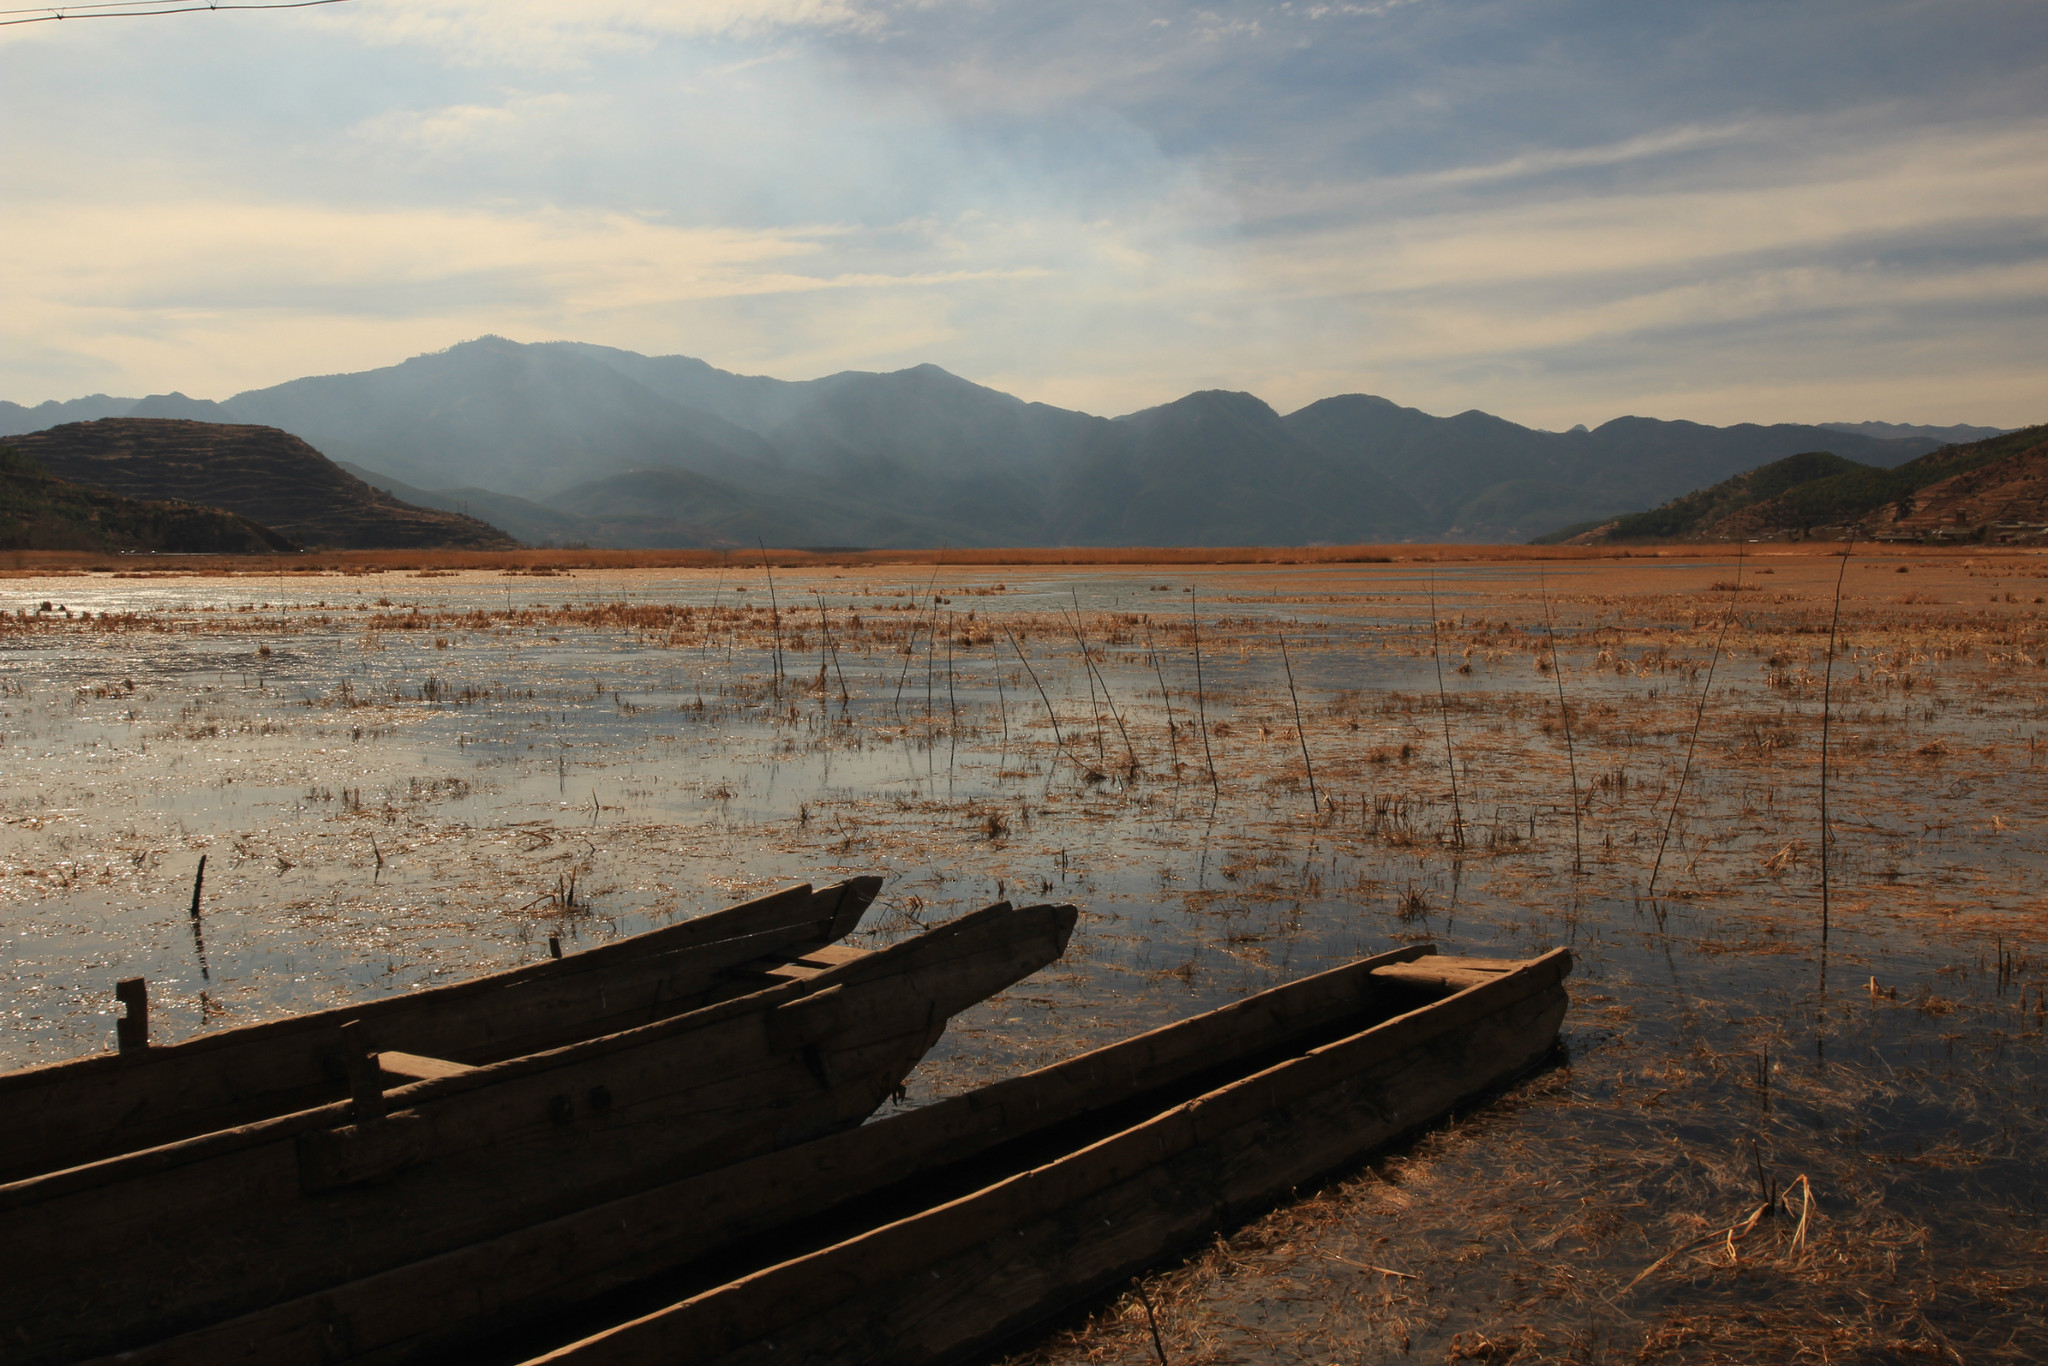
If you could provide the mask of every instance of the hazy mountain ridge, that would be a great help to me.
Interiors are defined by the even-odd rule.
[[[139,399],[97,393],[72,400],[50,400],[27,406],[0,399],[0,438],[39,430],[65,423],[128,415]]]
[[[1957,424],[1940,426],[1868,421],[1856,423],[1834,422],[1818,424],[1826,429],[1880,438],[1922,437],[1939,441],[1945,444],[1961,444],[1995,438],[2013,429]]]
[[[1937,447],[1937,440],[1797,425],[1717,427],[1632,417],[1566,433],[1540,432],[1476,410],[1443,419],[1366,394],[1327,398],[1284,417],[1253,396],[1212,390],[1112,420],[1026,401],[926,365],[884,374],[848,371],[802,382],[736,374],[686,356],[656,357],[573,341],[526,345],[490,336],[372,371],[298,379],[213,404],[168,394],[137,402],[163,414],[272,424],[436,507],[495,505],[524,538],[612,544],[956,544],[1176,544],[1522,540],[1564,523],[1615,517],[1798,451],[1823,448],[1870,465],[1893,466]],[[46,411],[48,406],[0,409],[0,425]],[[633,479],[652,470],[695,476]]]
[[[1327,451],[1375,467],[1421,502],[1447,540],[1524,540],[1558,525],[1619,515],[1729,477],[1778,457],[1823,447],[1868,464],[1893,466],[1937,447],[1929,438],[1880,439],[1793,424],[1724,427],[1626,416],[1592,429],[1557,433],[1530,429],[1475,410],[1442,419],[1371,396],[1355,395],[1322,400],[1288,416],[1287,425]]]

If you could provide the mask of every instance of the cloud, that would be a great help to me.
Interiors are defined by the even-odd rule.
[[[2041,415],[2039,337],[2048,306],[2048,122],[2039,115],[2045,40],[2029,5],[1971,0],[1968,23],[1907,0],[1632,7],[1613,0],[1451,0],[1380,4],[1038,0],[707,0],[703,3],[413,0],[236,20],[58,27],[0,85],[9,127],[0,394],[29,399],[107,387],[210,393],[432,349],[483,332],[586,339],[787,375],[932,362],[1032,397],[1120,413],[1201,387],[1250,388],[1283,407],[1361,389],[1444,411],[1480,406],[1551,426],[1632,410],[1712,420],[1919,416],[1881,408],[1887,392],[1971,420],[2013,423]]]
[[[759,40],[791,32],[854,32],[874,30],[880,17],[852,0],[580,0],[568,5],[555,0],[411,0],[405,5],[350,5],[320,16],[323,23],[355,40],[375,45],[422,48],[463,63],[543,70],[580,66],[619,53],[644,53],[667,41],[681,39]]]

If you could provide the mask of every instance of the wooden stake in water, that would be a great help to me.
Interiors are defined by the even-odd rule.
[[[1820,834],[1821,940],[1823,947],[1827,946],[1830,930],[1830,832],[1828,812],[1832,665],[1835,657],[1843,583],[1847,564],[1854,547],[1853,539],[1844,549],[1835,592],[1825,668],[1820,767]]]
[[[191,919],[197,922],[201,917],[201,906],[204,874],[208,855],[202,854],[196,868],[189,913]]]

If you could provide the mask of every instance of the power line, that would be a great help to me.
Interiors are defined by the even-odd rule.
[[[190,0],[160,0],[154,5],[151,0],[111,0],[111,2],[0,10],[0,26],[90,18],[142,17],[203,11],[238,10],[278,10],[304,8],[345,2],[345,0],[272,0],[268,3],[195,3]]]

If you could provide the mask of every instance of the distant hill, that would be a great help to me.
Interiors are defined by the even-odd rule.
[[[1799,425],[1715,427],[1632,417],[1566,433],[1538,431],[1477,411],[1441,418],[1365,394],[1326,399],[1283,417],[1253,396],[1212,390],[1112,420],[1021,400],[925,364],[889,373],[845,372],[803,382],[736,374],[687,356],[651,356],[577,342],[522,344],[488,336],[374,371],[302,378],[212,404],[175,394],[120,401],[139,414],[265,424],[290,432],[417,504],[493,517],[526,540],[618,545],[994,545],[1220,544],[1523,539],[1561,524],[1610,520],[1796,453],[1825,449],[1859,463],[1889,469],[1941,446],[1921,429],[1841,430]],[[0,427],[59,415],[49,406],[0,405]]]
[[[1990,439],[2006,433],[2009,429],[1959,424],[1940,426],[1906,424],[1872,421],[1855,423],[1824,423],[1819,425],[1830,430],[1884,439],[1917,437],[1931,439],[1947,444],[1958,444]]]
[[[148,501],[129,498],[55,478],[33,460],[0,443],[0,549],[220,554],[289,553],[298,549],[287,537],[229,511],[177,501]]]
[[[1893,466],[1937,447],[1926,437],[1884,441],[1795,424],[1715,426],[1635,417],[1617,418],[1591,431],[1539,432],[1477,411],[1441,419],[1370,396],[1352,395],[1319,401],[1287,417],[1287,426],[1329,453],[1367,464],[1419,500],[1445,539],[1519,541],[1558,525],[1619,515],[1800,451],[1824,448],[1873,465]]]
[[[1885,539],[2035,539],[2048,524],[2048,425],[1945,447],[1891,469],[1858,463],[1826,451],[1807,452],[1776,461],[1648,510],[1589,526],[1568,527],[1538,539],[1538,543],[1780,540],[1819,535]]]
[[[479,488],[422,490],[383,473],[340,459],[336,465],[374,487],[418,507],[438,509],[476,517],[530,546],[591,545],[595,527],[588,519],[510,495]]]
[[[1052,540],[1080,544],[1305,544],[1398,540],[1429,520],[1425,508],[1385,476],[1358,461],[1332,455],[1298,436],[1272,408],[1250,394],[1208,390],[1116,420],[1090,442],[1053,485]]]
[[[31,406],[0,400],[0,437],[41,430],[64,423],[127,415],[139,400],[132,398],[112,397],[101,393],[64,401],[51,400]]]
[[[110,418],[68,424],[10,438],[7,443],[59,478],[128,497],[151,500],[173,499],[227,509],[310,546],[341,548],[410,548],[436,546],[482,549],[509,548],[517,544],[503,532],[471,517],[409,505],[351,476],[299,438],[273,428],[171,419]]]

